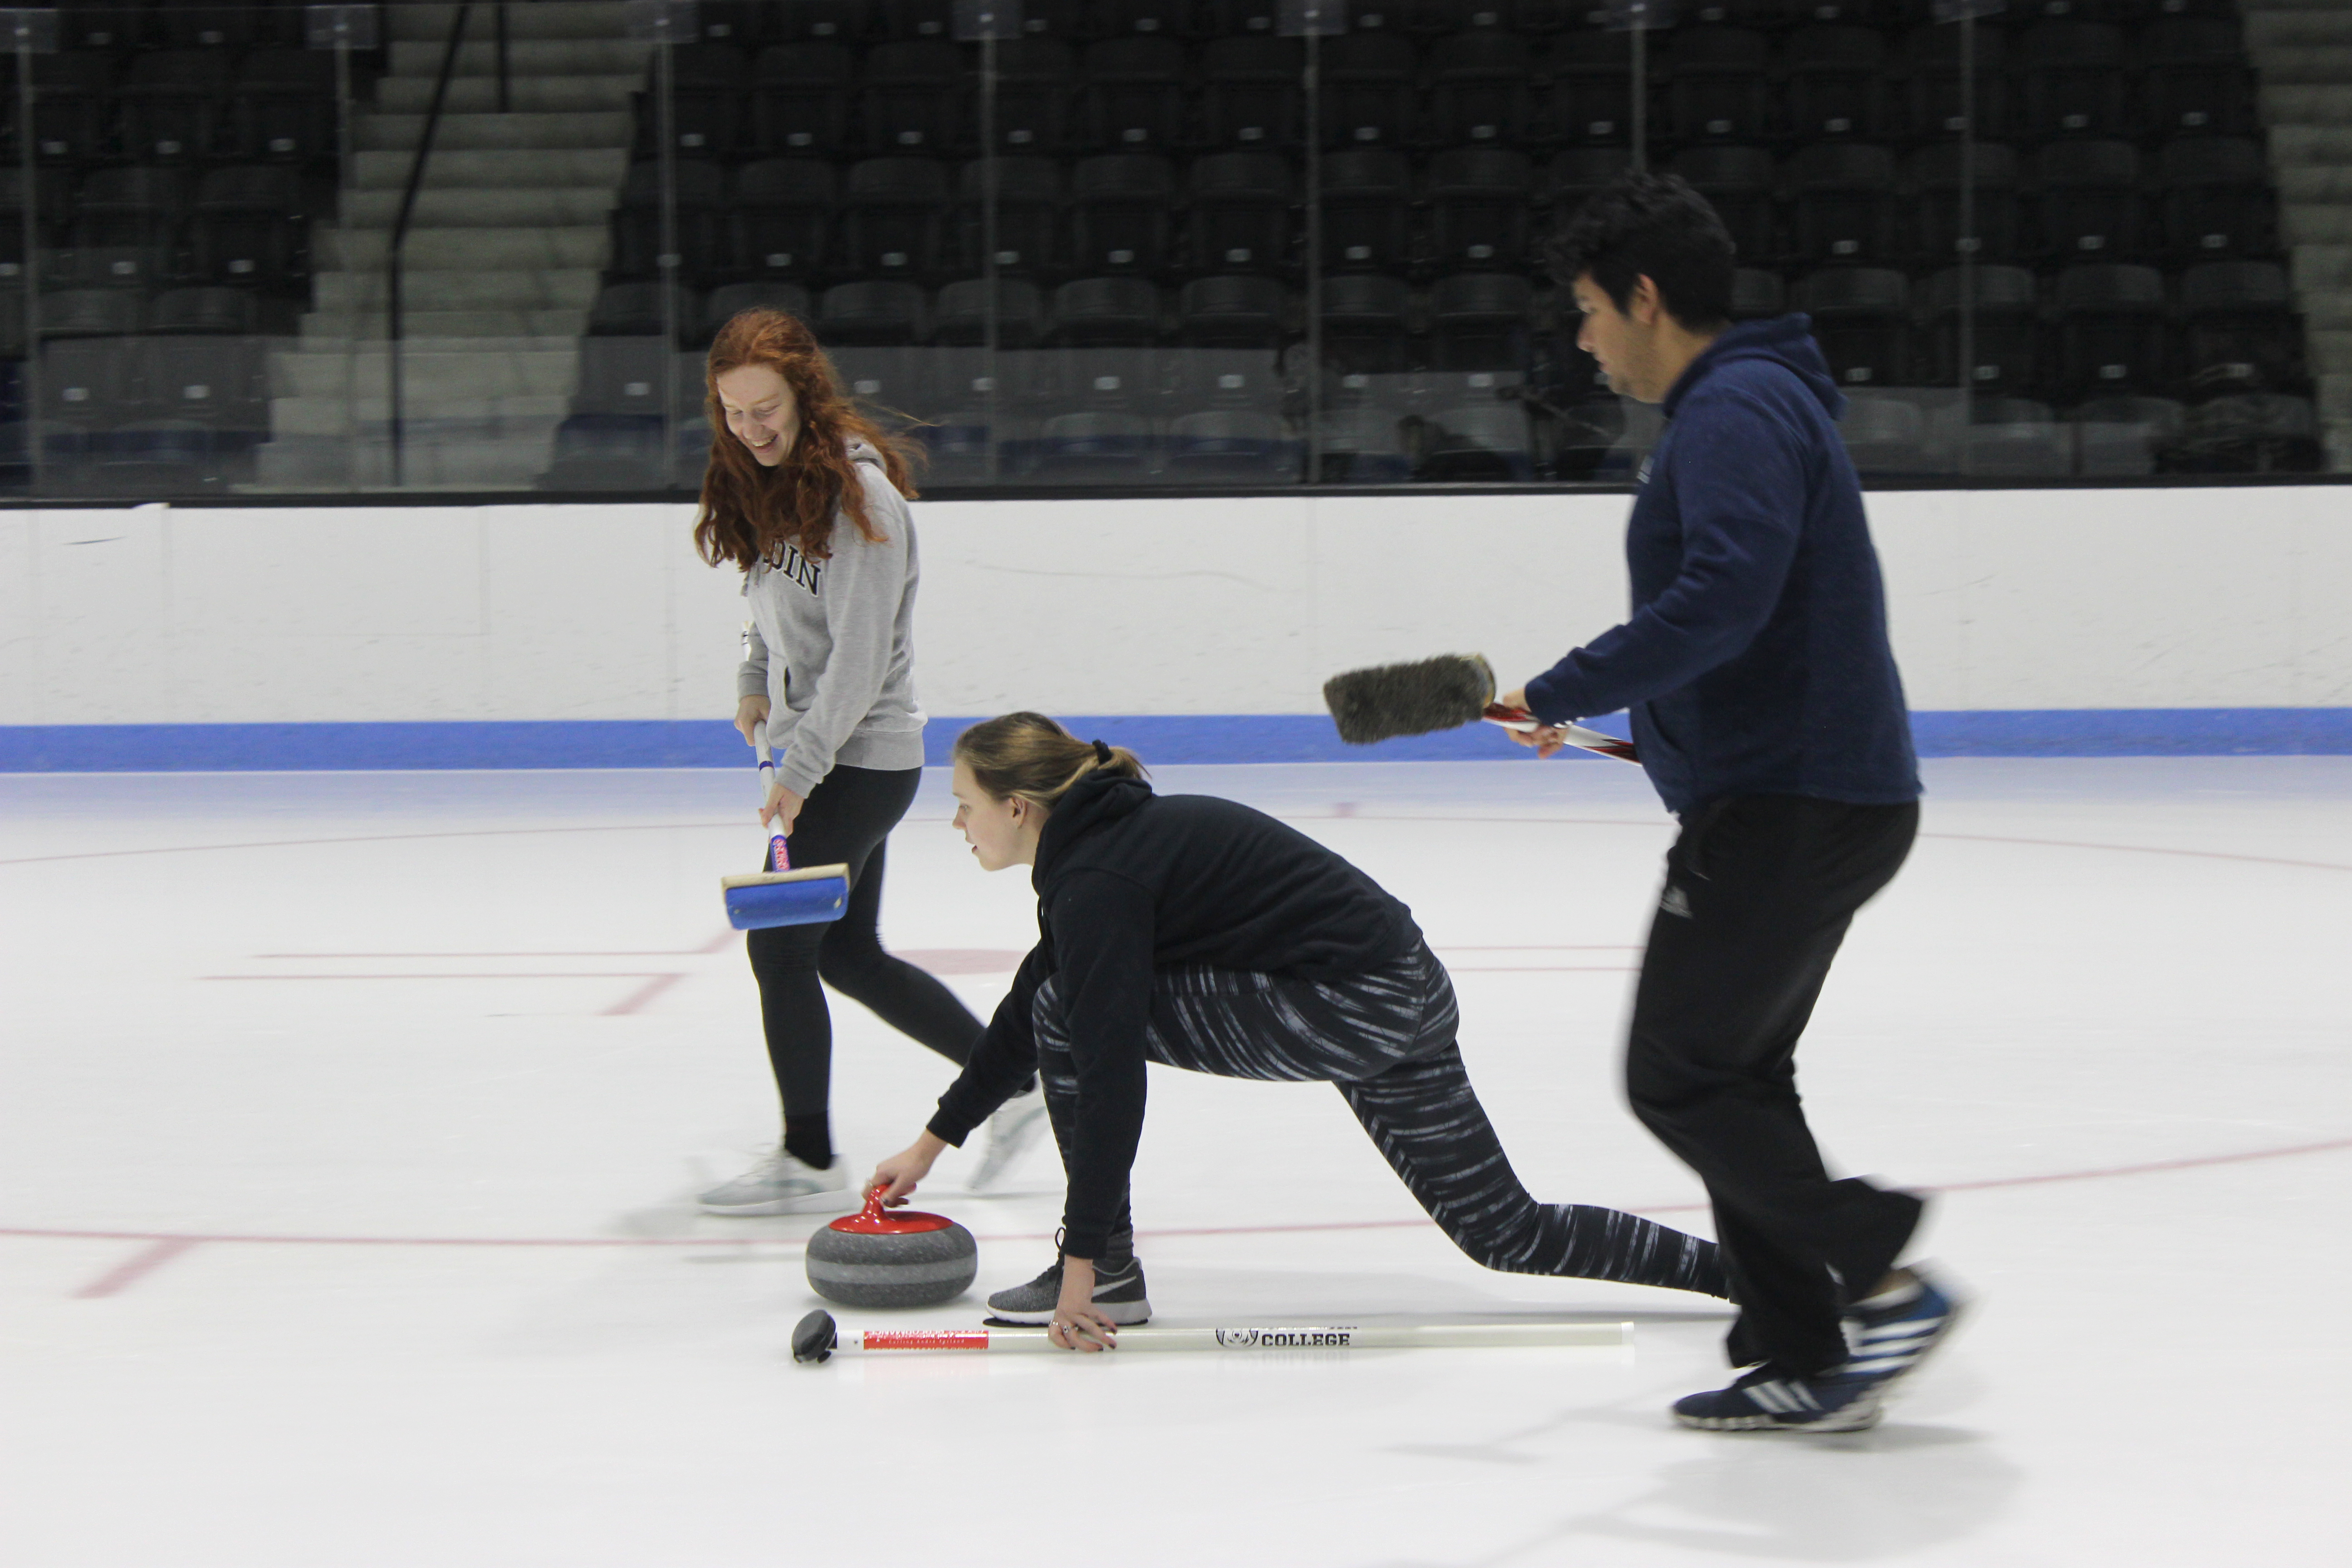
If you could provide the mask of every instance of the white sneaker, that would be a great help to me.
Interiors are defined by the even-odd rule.
[[[698,1201],[703,1211],[717,1215],[750,1216],[789,1214],[848,1212],[859,1208],[863,1194],[852,1189],[847,1177],[848,1163],[837,1151],[830,1167],[820,1171],[778,1148],[745,1174],[700,1194]]]
[[[1005,1102],[989,1118],[987,1143],[979,1163],[966,1183],[970,1191],[984,1191],[1000,1180],[1009,1169],[1050,1127],[1043,1089],[1034,1088]]]

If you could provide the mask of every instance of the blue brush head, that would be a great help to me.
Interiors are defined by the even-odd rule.
[[[722,882],[725,909],[730,926],[738,930],[753,930],[799,924],[827,922],[840,918],[845,907],[848,891],[846,874],[838,868],[824,868],[817,873],[789,873],[778,878],[730,878]]]

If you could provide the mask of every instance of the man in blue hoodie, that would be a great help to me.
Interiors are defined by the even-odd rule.
[[[1730,325],[1734,244],[1709,205],[1679,178],[1630,174],[1591,200],[1555,241],[1549,264],[1583,314],[1579,340],[1620,395],[1663,405],[1666,428],[1643,470],[1626,535],[1633,614],[1504,700],[1553,724],[1629,708],[1643,766],[1680,826],[1646,951],[1630,1032],[1626,1083],[1635,1114],[1705,1180],[1740,1315],[1727,1342],[1732,1365],[1751,1369],[1729,1386],[1677,1401],[1676,1420],[1711,1429],[1855,1430],[1876,1423],[1886,1394],[1947,1332],[1956,1310],[1950,1292],[1898,1259],[1924,1209],[1917,1196],[1828,1174],[1801,1111],[1792,1055],[1853,912],[1894,877],[1916,834],[1919,789],[1905,702],[1886,634],[1883,590],[1857,479],[1833,423],[1845,406],[1802,315]],[[1556,731],[1521,736],[1548,756],[1559,748]]]

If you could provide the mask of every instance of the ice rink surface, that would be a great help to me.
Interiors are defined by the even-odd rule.
[[[1664,1418],[1674,1396],[1723,1382],[1717,1304],[1660,1291],[1484,1273],[1431,1228],[1327,1087],[1215,1081],[1157,1069],[1134,1198],[1160,1322],[1589,1317],[1637,1323],[1633,1352],[1466,1350],[1288,1356],[922,1357],[795,1367],[785,1334],[811,1305],[797,1244],[821,1219],[706,1219],[691,1194],[744,1167],[775,1126],[751,984],[713,884],[757,853],[741,777],[709,772],[0,777],[0,1553],[13,1568],[549,1568],[1098,1563],[1365,1568],[1795,1563],[2088,1568],[2343,1563],[2352,1133],[2352,758],[1932,763],[1924,836],[1906,872],[1859,920],[1800,1059],[1817,1131],[1842,1168],[1943,1189],[1926,1247],[1981,1297],[1972,1323],[1875,1433],[1832,1438],[1687,1433]],[[1521,1173],[1538,1197],[1622,1205],[1703,1229],[1695,1184],[1622,1110],[1614,1058],[1669,824],[1634,769],[1567,762],[1162,769],[1160,786],[1247,799],[1332,844],[1408,900],[1458,982],[1468,1065]],[[988,1009],[1034,931],[1024,876],[971,866],[936,775],[891,845],[885,937]],[[912,1138],[948,1077],[942,1063],[836,999],[835,1135],[861,1167]],[[964,1194],[952,1154],[920,1196],[981,1236],[981,1283],[967,1300],[904,1321],[972,1323],[981,1296],[1048,1262],[1059,1181],[1043,1148],[1002,1196]]]

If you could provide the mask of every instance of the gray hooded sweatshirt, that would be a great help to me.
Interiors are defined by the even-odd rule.
[[[869,518],[886,538],[869,542],[845,511],[835,514],[828,560],[812,561],[790,544],[747,572],[743,590],[751,613],[738,696],[766,696],[771,700],[770,740],[779,752],[777,779],[782,787],[806,797],[835,765],[897,771],[923,765],[922,717],[912,683],[911,625],[919,573],[916,540],[908,506],[886,476],[880,452],[861,440],[847,448],[865,489]]]

